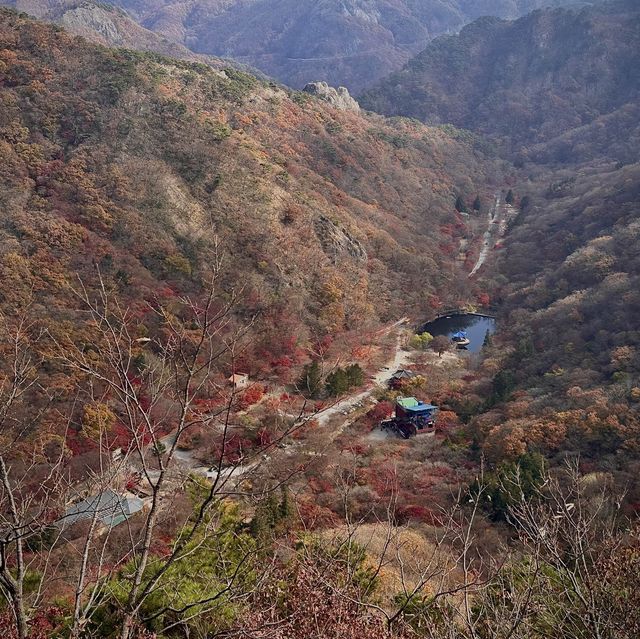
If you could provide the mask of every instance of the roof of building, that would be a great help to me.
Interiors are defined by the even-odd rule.
[[[247,380],[249,376],[248,374],[240,373],[236,373],[231,375],[227,380],[236,383],[240,382],[245,381]]]
[[[89,520],[96,516],[106,526],[114,527],[126,520],[132,515],[143,509],[143,501],[136,497],[127,497],[119,494],[109,489],[80,501],[68,509],[61,521],[62,527],[67,527],[84,520]]]
[[[392,376],[393,379],[406,379],[413,378],[417,375],[412,371],[404,369],[398,369]]]
[[[401,397],[396,400],[398,405],[399,405],[404,409],[408,411],[416,412],[429,411],[437,409],[437,407],[431,404],[426,403],[418,400],[414,397],[410,397],[404,398]]]

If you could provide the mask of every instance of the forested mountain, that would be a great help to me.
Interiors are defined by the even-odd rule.
[[[312,81],[326,81],[332,85],[345,85],[352,91],[358,91],[401,66],[433,37],[456,30],[479,16],[490,15],[513,18],[539,7],[573,4],[573,0],[349,0],[251,0],[247,2],[235,0],[114,0],[109,3],[123,8],[141,25],[174,43],[183,45],[197,53],[231,58],[254,67],[292,87],[299,88]],[[9,0],[18,9],[41,16],[58,8],[60,0]],[[95,8],[74,11],[67,24],[85,23],[85,28],[103,30],[99,19],[86,14],[99,12]]]
[[[262,354],[249,367],[268,371],[275,360],[294,367],[303,345],[394,318],[411,308],[416,314],[465,299],[474,291],[458,261],[458,244],[467,224],[453,208],[457,193],[491,192],[498,167],[478,150],[444,132],[414,123],[339,111],[305,94],[288,93],[234,70],[222,71],[136,52],[106,50],[6,11],[2,12],[0,126],[2,148],[0,306],[9,316],[28,306],[30,318],[55,331],[64,317],[74,325],[72,283],[78,275],[95,286],[96,268],[141,314],[153,296],[168,298],[198,289],[215,236],[228,256],[227,281],[243,286],[242,315],[259,315],[254,348]],[[406,294],[420,288],[420,296]]]
[[[146,29],[133,20],[125,11],[113,6],[88,0],[48,0],[41,2],[30,0],[1,0],[0,5],[11,7],[40,19],[52,22],[64,28],[67,32],[84,37],[99,44],[114,47],[125,47],[142,51],[149,51],[177,58],[206,63],[219,69],[235,63],[220,60],[212,56],[195,53],[179,43]]]
[[[539,144],[552,146],[533,148],[533,154],[549,159],[549,152],[562,160],[573,160],[566,147],[572,139],[581,154],[580,146],[589,143],[610,127],[615,147],[610,153],[623,157],[636,146],[633,141],[637,135],[637,119],[634,115],[640,91],[640,11],[636,2],[622,0],[580,10],[564,9],[539,11],[513,22],[484,17],[463,29],[459,35],[437,39],[400,71],[393,74],[362,96],[363,106],[381,113],[410,116],[431,123],[447,122],[495,136],[511,150],[529,152],[525,148]],[[604,154],[610,152],[602,139],[599,143]],[[630,145],[623,149],[627,134]]]
[[[272,627],[271,614],[292,627],[280,637],[309,636],[302,601],[323,601],[326,636],[340,636],[347,627],[389,635],[382,622],[356,603],[336,619],[334,613],[343,598],[327,598],[322,585],[300,563],[270,562],[271,511],[281,523],[294,516],[285,485],[275,475],[302,472],[308,459],[322,459],[298,450],[301,435],[322,433],[296,383],[305,362],[329,354],[338,363],[376,350],[386,357],[373,338],[385,340],[384,324],[474,299],[480,292],[459,259],[461,240],[471,238],[471,221],[454,210],[457,195],[490,197],[502,181],[502,164],[485,154],[479,141],[465,134],[336,108],[305,93],[291,92],[238,71],[97,45],[4,8],[0,12],[0,492],[0,627],[19,639],[69,633],[76,637],[208,636],[221,630]],[[244,480],[251,521],[231,499],[228,478],[208,482],[207,469],[247,462],[247,451],[257,459],[253,480]],[[179,445],[199,440],[207,466],[196,475],[171,461]],[[293,597],[274,610],[272,588],[280,588],[284,578]],[[238,394],[228,375],[242,371],[251,375],[251,385]],[[315,527],[317,506],[306,501],[303,522]],[[264,501],[275,484],[283,502],[274,509]],[[261,466],[280,450],[283,456],[264,477]],[[359,364],[349,368],[357,385],[365,381]],[[350,576],[336,565],[336,580],[350,584]]]
[[[320,83],[302,93],[251,75],[216,58],[198,58],[182,45],[249,60],[296,83],[309,71],[361,86],[432,36],[486,10],[512,16],[538,2],[262,2],[131,3],[123,10],[87,2],[20,2],[18,7],[60,24],[48,26],[12,9],[0,9],[0,626],[7,639],[207,639],[214,637],[265,639],[637,639],[640,632],[640,136],[639,76],[640,10],[629,0],[578,9],[547,9],[513,22],[483,17],[455,36],[442,38],[364,98],[368,106],[429,121],[364,112],[347,94]],[[415,326],[434,316],[472,318],[492,308],[479,352],[466,352],[447,335],[415,334]]]
[[[3,4],[41,19],[57,23],[69,31],[108,46],[120,46],[143,50],[150,50],[175,57],[196,59],[195,54],[176,42],[172,42],[140,26],[123,11],[104,4],[100,5],[82,0],[54,0],[47,2],[32,2],[28,0],[6,0]]]
[[[492,398],[471,421],[471,433],[491,464],[533,453],[543,453],[552,465],[573,454],[581,455],[586,467],[610,470],[629,486],[634,501],[640,488],[632,478],[637,466],[639,415],[640,335],[638,328],[639,244],[636,231],[640,220],[639,164],[640,118],[640,7],[627,0],[587,8],[538,11],[513,22],[485,17],[464,28],[459,35],[437,39],[401,71],[393,74],[361,98],[363,105],[387,114],[411,116],[430,123],[449,122],[490,137],[505,154],[515,159],[514,190],[519,193],[521,211],[510,227],[489,287],[500,304],[503,321],[501,370],[494,377]]]
[[[558,169],[529,183],[524,209],[513,225],[498,264],[500,275],[495,279],[496,291],[502,299],[504,323],[503,345],[507,352],[496,386],[500,402],[473,421],[474,432],[490,460],[497,460],[531,451],[542,452],[552,464],[561,464],[567,455],[579,455],[586,467],[611,471],[625,484],[634,503],[640,494],[640,486],[636,480],[640,447],[640,341],[638,314],[640,310],[640,188],[640,165],[635,163],[622,166],[600,164],[591,167]]]
[[[363,96],[362,103],[383,112],[417,117],[429,122],[450,122],[487,136],[517,164],[511,179],[520,213],[510,224],[502,250],[496,250],[494,272],[488,274],[487,288],[498,303],[502,322],[499,357],[494,350],[485,365],[494,378],[492,386],[479,385],[478,397],[489,395],[491,399],[463,404],[470,413],[470,434],[491,465],[541,452],[551,465],[560,465],[567,456],[578,455],[587,469],[607,470],[629,489],[634,504],[640,494],[637,475],[640,425],[640,334],[638,327],[640,272],[638,227],[640,223],[640,114],[638,106],[640,87],[640,10],[635,2],[619,1],[585,9],[539,11],[514,22],[483,18],[462,30],[461,35],[438,39],[406,67]]]

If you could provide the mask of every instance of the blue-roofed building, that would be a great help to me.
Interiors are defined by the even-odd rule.
[[[414,397],[398,397],[396,400],[395,415],[392,419],[386,420],[381,423],[382,429],[390,429],[398,433],[405,438],[424,433],[433,434],[435,431],[435,423],[438,407],[434,405],[419,400]]]
[[[469,339],[466,331],[461,330],[453,334],[451,338],[454,343],[459,347],[464,347],[470,344],[470,340]]]
[[[419,400],[414,397],[399,397],[396,401],[396,416],[400,418],[422,417],[431,418],[437,410],[437,407]]]

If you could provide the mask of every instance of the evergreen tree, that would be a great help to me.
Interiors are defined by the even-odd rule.
[[[364,382],[364,372],[359,364],[353,364],[345,368],[338,368],[327,376],[326,381],[326,391],[329,396],[337,396],[343,394],[354,387],[361,386]]]
[[[501,463],[496,470],[488,473],[485,477],[486,486],[485,505],[490,512],[491,519],[495,521],[504,521],[507,517],[510,508],[522,500],[531,500],[537,497],[545,475],[545,465],[543,456],[535,452],[526,452],[515,461]],[[470,487],[470,495],[477,494],[479,485],[477,479]]]
[[[467,212],[467,208],[462,196],[458,196],[455,203],[455,207],[458,212]]]
[[[299,385],[302,391],[308,393],[311,398],[317,397],[321,387],[322,378],[318,360],[314,360],[309,364],[305,365],[303,374],[300,380]]]
[[[482,204],[481,205],[481,200],[479,195],[477,195],[474,201],[473,206],[474,211],[480,211]]]
[[[513,373],[508,370],[501,370],[494,377],[492,386],[493,386],[492,398],[494,403],[506,400],[507,398],[515,387],[515,379]]]
[[[327,376],[326,383],[326,390],[328,395],[333,396],[338,396],[344,394],[349,388],[348,378],[343,368],[338,368]]]
[[[361,386],[364,382],[364,372],[358,363],[348,366],[345,371],[347,378],[348,383],[350,388]]]
[[[523,335],[518,341],[516,345],[516,349],[515,354],[520,359],[524,359],[532,356],[534,352],[534,346],[533,341],[531,335]]]
[[[257,542],[260,547],[265,547],[268,545],[270,534],[270,527],[267,514],[264,508],[259,506],[256,510],[255,514],[250,523],[249,527],[250,533]]]
[[[266,548],[270,547],[274,537],[276,530],[283,519],[284,505],[285,496],[279,501],[275,492],[271,491],[268,496],[259,503],[249,526],[251,534],[261,547]],[[290,511],[290,505],[287,501],[286,509]],[[288,494],[286,498],[288,501]]]
[[[285,522],[291,517],[292,513],[292,508],[290,495],[288,486],[284,483],[281,487],[281,497],[279,511],[280,519]]]
[[[508,192],[505,200],[507,204],[513,204],[514,202],[514,195],[512,190],[510,189]]]

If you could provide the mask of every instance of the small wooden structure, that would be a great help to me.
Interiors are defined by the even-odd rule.
[[[246,388],[249,384],[249,375],[242,373],[233,373],[227,380],[234,389],[239,389]]]
[[[416,374],[412,371],[404,369],[399,369],[392,375],[388,383],[389,387],[393,389],[397,389],[401,388],[403,383],[411,380],[415,378]]]

